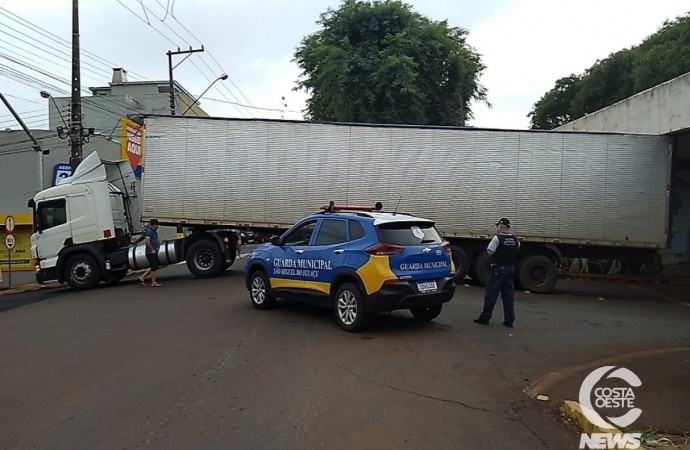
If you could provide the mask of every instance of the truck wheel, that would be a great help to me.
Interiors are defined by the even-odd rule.
[[[454,279],[455,283],[461,283],[466,277],[469,271],[470,264],[469,259],[465,251],[460,248],[461,247],[453,246],[451,248],[451,256],[456,269],[456,273]]]
[[[69,286],[74,290],[85,290],[94,288],[99,284],[101,277],[99,265],[94,257],[87,253],[79,253],[70,257],[67,261],[65,267],[65,278]]]
[[[255,308],[263,310],[271,309],[275,306],[276,298],[272,296],[270,285],[268,278],[263,270],[256,270],[251,276],[249,284],[250,297],[253,305]]]
[[[555,265],[552,260],[545,256],[537,255],[532,255],[524,258],[520,261],[517,267],[517,271],[520,285],[524,290],[528,290],[535,293],[550,293],[554,289],[557,279],[557,271]]]
[[[191,246],[187,254],[186,263],[189,271],[195,276],[199,278],[211,278],[216,276],[223,270],[224,260],[220,250],[215,242],[204,239],[196,242]]]
[[[409,309],[411,313],[416,320],[423,321],[431,321],[438,317],[442,311],[443,305],[435,305],[435,306],[416,308]]]
[[[337,291],[334,300],[335,317],[338,324],[343,330],[351,332],[356,332],[364,330],[369,324],[371,317],[370,313],[367,311],[363,296],[358,286],[353,283],[344,283]]]
[[[487,252],[482,252],[475,257],[473,264],[473,279],[477,282],[483,287],[487,285],[490,275],[490,267],[491,257]]]

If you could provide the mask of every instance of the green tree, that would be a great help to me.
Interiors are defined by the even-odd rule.
[[[531,120],[531,127],[539,129],[552,129],[588,114],[611,105],[635,94],[684,74],[690,71],[690,13],[671,21],[666,21],[658,31],[644,40],[640,45],[614,53],[602,60],[598,61],[581,75],[574,75],[558,80],[555,87],[546,93],[534,106],[528,115]]]
[[[447,21],[435,22],[414,11],[411,6],[396,0],[373,1],[344,0],[337,10],[329,9],[319,17],[320,30],[303,38],[293,58],[303,72],[294,90],[304,90],[311,94],[307,102],[307,116],[310,120],[443,125],[464,125],[473,117],[470,105],[472,101],[486,101],[486,90],[479,82],[479,77],[485,68],[479,55],[466,42],[467,30],[448,26]]]
[[[573,119],[572,116],[571,106],[579,90],[580,76],[572,75],[558,80],[555,87],[544,95],[540,100],[536,102],[533,108],[528,115],[531,121],[531,128],[536,129],[552,129],[567,123]]]

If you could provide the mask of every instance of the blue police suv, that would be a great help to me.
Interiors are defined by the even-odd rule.
[[[380,201],[375,207],[337,206],[332,201],[328,206],[320,207],[322,211],[304,218],[293,225],[287,232],[252,251],[246,263],[245,280],[253,305],[259,309],[271,309],[278,297],[318,304],[332,308],[337,322],[344,330],[353,332],[365,329],[373,313],[408,309],[417,320],[431,321],[441,313],[443,304],[451,300],[455,291],[453,276],[455,271],[450,252],[450,244],[442,239],[433,221],[407,214],[382,212]]]

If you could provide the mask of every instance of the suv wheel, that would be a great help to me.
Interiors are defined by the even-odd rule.
[[[434,306],[409,309],[414,318],[420,321],[431,321],[439,316],[442,310],[443,305],[438,305]]]
[[[253,305],[258,309],[266,310],[267,309],[271,309],[275,304],[276,298],[271,296],[269,280],[266,275],[261,269],[252,274],[249,285],[250,297]]]
[[[346,283],[337,290],[334,301],[335,317],[340,327],[346,331],[353,332],[361,331],[367,327],[371,317],[366,308],[363,296],[357,285],[353,283]]]

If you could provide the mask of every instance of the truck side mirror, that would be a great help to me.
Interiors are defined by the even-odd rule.
[[[33,209],[35,206],[35,201],[32,197],[31,199],[29,199],[27,204],[28,208],[29,208]]]
[[[272,236],[270,241],[272,245],[277,246],[281,245],[280,244],[280,236]]]

